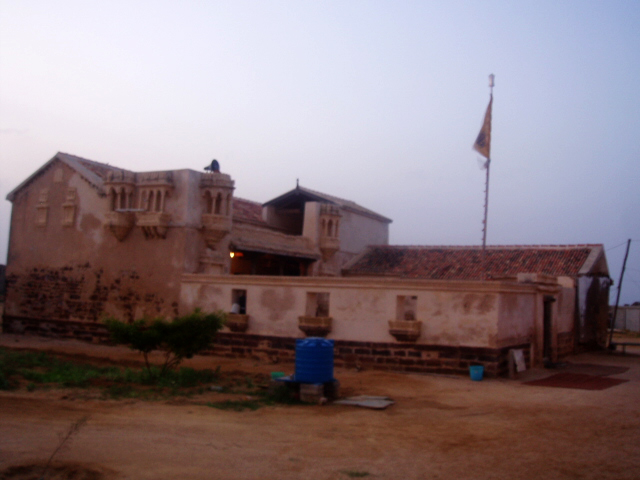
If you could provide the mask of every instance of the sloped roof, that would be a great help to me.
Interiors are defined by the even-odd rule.
[[[350,276],[389,276],[407,278],[441,280],[479,280],[483,278],[482,247],[412,246],[370,246],[343,269],[343,274]],[[515,277],[519,273],[538,273],[550,275],[575,277],[581,275],[592,274],[609,275],[602,245],[557,245],[539,246],[491,246],[486,249],[486,270],[491,278]]]
[[[41,175],[56,161],[61,161],[77,172],[92,186],[102,193],[103,186],[106,175],[109,171],[121,169],[104,164],[61,152],[57,154],[8,194],[6,198],[10,201],[13,201],[17,192],[24,188]]]
[[[286,208],[292,204],[313,201],[332,204],[353,212],[368,216],[390,224],[392,220],[364,207],[363,207],[352,201],[330,195],[303,187],[297,186],[296,188],[277,197],[265,203],[264,206],[272,206]]]
[[[262,206],[260,203],[236,197],[233,197],[233,220],[257,225],[266,227],[267,225],[262,218]]]
[[[271,229],[256,227],[255,225],[241,224],[237,224],[232,231],[230,245],[233,250],[248,251],[311,259],[315,260],[319,258],[319,254],[307,238],[297,235],[291,235]]]

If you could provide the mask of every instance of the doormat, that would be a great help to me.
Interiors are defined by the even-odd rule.
[[[549,387],[590,390],[603,390],[629,381],[625,379],[615,379],[604,376],[565,372],[566,373],[559,373],[543,379],[526,382],[524,382],[525,385]]]
[[[569,363],[564,367],[560,367],[564,372],[573,373],[578,373],[597,376],[603,376],[616,375],[627,372],[630,369],[628,367],[604,365],[580,363]]]

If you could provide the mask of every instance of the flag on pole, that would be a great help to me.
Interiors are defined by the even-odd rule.
[[[483,124],[480,133],[479,133],[475,142],[473,148],[483,156],[488,159],[490,159],[490,151],[491,131],[492,109],[492,105],[493,97],[491,93],[490,101],[487,108]]]

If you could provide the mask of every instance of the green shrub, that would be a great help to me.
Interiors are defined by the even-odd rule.
[[[160,318],[152,320],[142,319],[129,324],[111,318],[104,321],[113,343],[126,345],[142,353],[147,371],[150,379],[157,379],[176,367],[186,358],[191,358],[195,355],[209,348],[214,339],[216,334],[224,325],[225,317],[224,312],[205,313],[197,308],[193,313],[177,318],[170,322]],[[164,361],[158,373],[149,362],[149,354],[157,350],[162,351],[164,355]]]

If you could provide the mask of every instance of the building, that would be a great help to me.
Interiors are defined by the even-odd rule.
[[[616,315],[615,320],[613,323],[615,329],[620,330],[640,333],[640,302],[636,302],[631,305],[618,306],[616,313],[615,306],[611,306],[609,311],[610,313],[610,317],[612,320],[615,312]]]
[[[292,359],[296,337],[323,335],[336,340],[336,363],[410,371],[464,372],[471,363],[484,364],[488,375],[505,373],[508,351],[522,348],[530,365],[556,360],[579,349],[600,346],[605,338],[609,280],[605,255],[601,245],[526,247],[490,247],[483,258],[478,248],[388,246],[390,220],[355,203],[298,186],[263,205],[233,196],[234,181],[213,162],[208,173],[185,170],[140,173],[129,171],[59,152],[6,197],[13,203],[7,272],[7,294],[3,326],[6,332],[29,332],[94,339],[105,335],[100,319],[110,315],[129,321],[146,316],[174,317],[197,308],[230,311],[227,327],[218,337],[218,353],[284,360]]]

